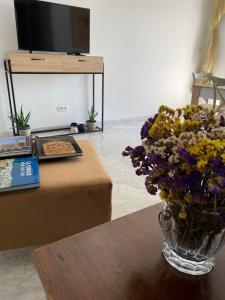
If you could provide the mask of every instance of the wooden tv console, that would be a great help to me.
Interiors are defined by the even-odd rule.
[[[10,52],[6,54],[6,58],[4,61],[5,71],[7,86],[9,101],[10,111],[11,115],[17,115],[17,110],[15,92],[13,81],[13,75],[16,74],[82,74],[91,74],[93,77],[93,105],[95,108],[95,75],[99,73],[102,77],[102,110],[101,127],[97,127],[96,131],[103,131],[104,121],[104,62],[103,57],[97,56],[78,56],[59,54],[42,54],[18,52]],[[63,126],[65,125],[55,128],[48,127],[42,130],[36,130],[32,133],[63,130],[69,130],[69,125]],[[12,122],[13,130],[13,134],[18,134],[18,124]]]
[[[104,66],[103,65],[103,57],[91,56],[79,56],[67,55],[35,54],[20,53],[14,52],[16,53],[7,53],[6,57],[11,63],[11,71],[15,73],[25,72],[29,73],[36,72],[51,73],[55,72],[66,73],[75,73],[73,72],[82,73],[103,73]]]

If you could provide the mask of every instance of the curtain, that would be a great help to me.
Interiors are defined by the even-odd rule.
[[[213,12],[210,24],[211,31],[207,49],[204,57],[199,69],[200,72],[211,73],[213,73],[213,70],[215,65],[217,61],[218,52],[219,40],[219,25],[222,18],[225,14],[225,0],[214,0]]]

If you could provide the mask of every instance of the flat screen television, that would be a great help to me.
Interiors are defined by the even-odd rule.
[[[90,53],[90,9],[64,5],[49,2],[32,0],[14,0],[17,28],[18,48],[22,50],[37,51],[45,51],[64,52],[70,54]]]

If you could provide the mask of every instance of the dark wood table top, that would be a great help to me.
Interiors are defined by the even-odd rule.
[[[180,273],[169,266],[162,256],[161,249],[163,238],[158,222],[158,216],[161,206],[156,205],[102,225],[47,246],[33,252],[33,257],[48,299],[55,300],[158,300],[225,300],[225,261],[224,248],[217,256],[217,266],[210,274],[202,276],[191,276]]]

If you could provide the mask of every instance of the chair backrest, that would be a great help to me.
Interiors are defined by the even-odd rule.
[[[221,111],[221,108],[224,107],[225,103],[225,99],[223,94],[219,87],[225,86],[225,78],[223,78],[212,76],[212,80],[214,89],[214,100],[213,107],[216,111],[217,112]],[[217,100],[220,100],[220,103],[217,107],[216,104]]]
[[[214,86],[225,86],[225,79],[223,78],[212,76],[212,79],[211,77]]]
[[[194,71],[192,74],[193,78],[193,82],[195,85],[199,83],[204,83],[202,84],[210,83],[212,78],[212,74],[210,73],[198,72],[194,73]]]

